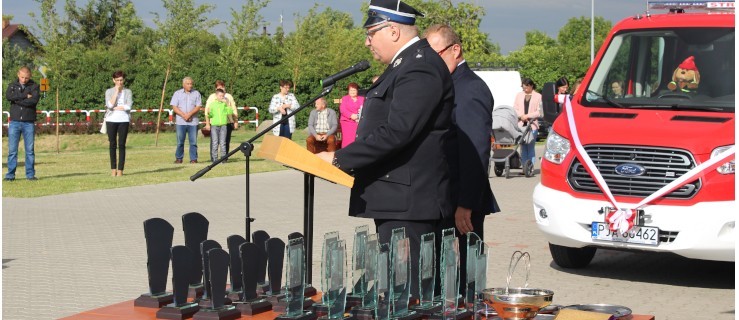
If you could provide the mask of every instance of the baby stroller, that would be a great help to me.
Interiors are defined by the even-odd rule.
[[[506,178],[510,178],[510,169],[515,169],[522,168],[521,158],[518,151],[524,140],[531,130],[531,122],[523,127],[518,127],[518,117],[514,108],[510,106],[502,105],[497,107],[493,111],[493,136],[495,141],[492,145],[490,164],[493,168],[495,174],[498,178],[504,174]],[[523,165],[523,172],[526,177],[533,177],[534,164],[528,159]]]

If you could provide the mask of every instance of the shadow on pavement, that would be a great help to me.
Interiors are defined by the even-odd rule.
[[[9,267],[10,266],[6,266],[6,263],[8,263],[16,259],[2,259],[2,269],[5,269]]]
[[[735,284],[735,263],[715,261],[689,259],[670,253],[640,253],[598,249],[593,260],[585,269],[565,269],[558,266],[552,260],[551,267],[560,271],[587,277],[617,279],[631,281],[689,287],[723,289],[733,289]]]

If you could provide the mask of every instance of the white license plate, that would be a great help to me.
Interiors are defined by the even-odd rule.
[[[659,229],[655,227],[635,226],[632,229],[625,233],[620,233],[617,231],[612,231],[608,228],[608,224],[600,222],[593,222],[591,226],[591,238],[596,240],[631,243],[650,245],[659,245]]]

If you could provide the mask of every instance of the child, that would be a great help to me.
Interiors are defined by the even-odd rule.
[[[225,91],[220,88],[216,90],[216,99],[208,102],[205,108],[205,116],[206,122],[205,129],[210,130],[211,146],[211,161],[214,161],[225,156],[226,154],[226,141],[228,117],[232,115],[233,111],[227,104],[225,97]],[[220,157],[218,153],[220,149]]]

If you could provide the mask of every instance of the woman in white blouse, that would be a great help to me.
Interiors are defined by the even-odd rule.
[[[122,176],[125,163],[125,153],[126,141],[130,123],[130,112],[132,105],[132,93],[130,89],[124,88],[125,75],[123,71],[118,70],[113,73],[112,78],[114,83],[114,87],[107,89],[105,93],[106,111],[105,118],[105,122],[109,143],[109,147],[111,171],[111,176]],[[118,149],[118,161],[116,158],[116,149]]]
[[[268,110],[273,115],[273,121],[276,122],[282,119],[282,117],[299,108],[299,104],[295,95],[289,92],[292,82],[289,80],[279,80],[280,92],[274,95],[271,100]],[[291,117],[288,121],[272,129],[274,135],[281,136],[291,139],[293,133],[295,129],[295,117]]]

